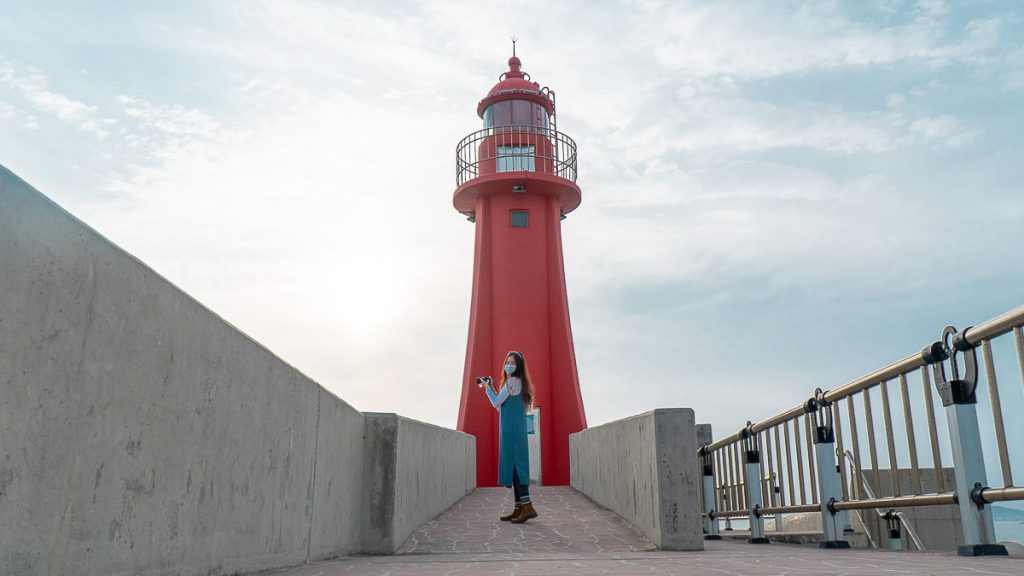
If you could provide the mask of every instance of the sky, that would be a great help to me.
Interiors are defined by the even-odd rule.
[[[360,2],[228,0],[217,2],[72,2],[0,0],[0,163],[284,359],[360,410],[391,412],[453,428],[457,415],[469,316],[474,227],[452,208],[455,144],[481,126],[475,107],[506,68],[514,34],[525,72],[558,92],[558,127],[578,142],[583,204],[562,223],[567,284],[582,394],[590,426],[660,407],[690,407],[721,436],[804,401],[818,386],[828,390],[916,352],[938,337],[944,325],[974,325],[1024,303],[1024,143],[1024,4],[1015,1],[687,2]],[[996,348],[1005,411],[1024,410],[1021,384],[1010,343]],[[1024,439],[1024,422],[1009,417],[1012,438]]]

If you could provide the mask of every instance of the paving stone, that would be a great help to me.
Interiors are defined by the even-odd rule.
[[[398,550],[398,555],[447,553],[466,554],[501,553],[509,554],[634,552],[654,549],[653,544],[617,514],[597,506],[570,487],[534,487],[531,495],[540,517],[521,525],[498,521],[498,517],[512,510],[510,490],[499,488],[479,488],[440,516],[418,528]]]
[[[784,576],[834,575],[839,576],[898,576],[1024,575],[1024,557],[961,558],[950,552],[903,552],[884,550],[821,550],[813,546],[790,544],[751,545],[735,541],[707,542],[704,552],[671,552],[656,550],[652,543],[616,514],[598,506],[568,487],[534,487],[531,492],[540,517],[520,526],[498,521],[498,517],[512,508],[508,489],[478,489],[442,515],[417,529],[394,556],[359,556],[264,573],[260,576],[449,576],[496,575],[534,576],[565,575]]]

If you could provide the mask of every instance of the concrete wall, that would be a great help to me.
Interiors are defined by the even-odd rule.
[[[570,436],[570,474],[572,487],[599,504],[619,514],[652,540],[659,548],[673,550],[703,550],[703,541],[699,505],[700,484],[695,453],[696,440],[693,410],[680,408],[657,410],[585,430]]]
[[[461,434],[454,436],[450,430],[389,414],[367,413],[364,480],[367,495],[363,503],[363,541],[361,551],[367,553],[390,553],[397,549],[413,531],[425,521],[438,515],[476,487],[475,440],[472,436]]]
[[[712,429],[711,424],[697,424],[695,428],[696,442],[696,447],[698,449],[706,444],[710,444],[713,440],[712,435]]]
[[[364,427],[369,419],[324,389],[0,167],[0,574],[228,574],[285,566],[362,550],[363,488],[389,479],[365,474]],[[411,447],[416,446],[455,471],[473,466],[472,437],[404,420],[408,432],[400,443],[397,493],[415,490],[431,504],[410,506],[408,500],[398,500],[396,537],[411,524],[425,521],[472,488],[472,478],[429,470],[419,477],[414,469],[424,461]]]
[[[960,520],[959,507],[954,505],[939,506],[896,508],[897,511],[905,512],[926,548],[930,550],[955,550],[963,543],[962,526]],[[881,486],[876,483],[874,470],[869,468],[863,471],[875,494],[881,496],[891,496],[893,492],[891,469],[878,469]],[[885,523],[877,521],[877,514],[870,512],[862,512],[866,527],[883,548],[888,542]],[[938,485],[935,470],[926,468],[920,470],[923,493],[937,493]],[[913,493],[916,489],[910,469],[900,469],[898,478],[902,494]],[[954,468],[943,468],[943,476],[945,491],[954,491],[956,484]],[[903,539],[904,548],[914,549],[908,537],[905,533]]]

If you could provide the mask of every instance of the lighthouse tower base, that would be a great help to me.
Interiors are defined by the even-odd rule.
[[[496,485],[498,455],[499,415],[476,384],[476,377],[496,374],[510,350],[522,352],[535,390],[534,403],[541,414],[535,443],[539,449],[540,477],[545,485],[567,485],[569,481],[569,435],[586,428],[570,326],[563,265],[561,235],[562,201],[565,183],[538,181],[528,173],[502,173],[500,185],[491,177],[486,190],[475,197],[476,239],[471,317],[458,429],[477,436],[478,486]]]

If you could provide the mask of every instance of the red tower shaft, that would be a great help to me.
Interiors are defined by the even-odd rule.
[[[509,70],[477,108],[485,123],[484,129],[468,136],[459,144],[457,164],[459,185],[454,198],[455,207],[476,224],[474,269],[469,334],[457,429],[474,435],[477,440],[477,480],[480,487],[497,485],[499,416],[475,382],[478,376],[497,375],[508,351],[517,349],[524,355],[535,390],[534,404],[540,409],[540,458],[543,484],[562,485],[569,483],[569,435],[587,427],[580,392],[569,318],[561,236],[561,219],[580,204],[580,189],[575,185],[576,167],[575,142],[548,126],[554,113],[553,98],[519,70],[519,59],[512,57]]]

